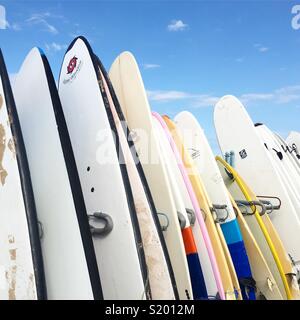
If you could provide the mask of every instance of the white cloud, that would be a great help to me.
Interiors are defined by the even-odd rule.
[[[191,97],[192,95],[191,94],[179,91],[163,91],[158,90],[154,91],[147,91],[148,96],[150,100],[155,101],[167,102],[175,100],[186,99],[192,98]]]
[[[143,68],[146,69],[151,69],[158,68],[161,66],[158,64],[143,64]]]
[[[167,102],[181,100],[189,100],[190,105],[193,107],[205,107],[214,105],[219,99],[220,97],[208,94],[194,94],[186,92],[180,91],[162,91],[156,90],[158,91],[147,91],[148,96],[149,100],[159,102]]]
[[[269,48],[267,47],[260,47],[259,50],[261,52],[265,52],[269,51]]]
[[[255,45],[254,43],[254,48],[256,48],[259,52],[264,53],[270,50],[270,48],[262,45],[263,44],[257,43]]]
[[[274,94],[270,93],[246,93],[248,94],[243,94],[240,96],[240,100],[244,103],[247,104],[251,102],[264,101],[269,101],[273,99],[274,98]]]
[[[6,19],[6,10],[4,6],[0,5],[0,29],[4,30],[8,28],[9,26],[9,24],[7,20]]]
[[[48,52],[52,51],[57,52],[62,51],[60,50],[65,50],[67,49],[67,45],[63,44],[55,43],[57,42],[53,42],[49,44],[45,44],[45,47]]]
[[[150,101],[158,102],[162,103],[166,103],[174,101],[183,101],[192,108],[211,107],[215,105],[220,98],[221,97],[212,94],[202,93],[197,93],[197,94],[181,91],[172,90],[168,91],[154,90],[156,91],[147,91],[148,97]],[[262,104],[273,104],[282,105],[290,103],[300,103],[300,83],[299,85],[289,86],[284,87],[274,90],[270,92],[260,93],[254,93],[256,92],[242,94],[238,97],[245,105],[249,106],[261,103]]]
[[[55,16],[48,12],[44,12],[46,13],[36,13],[31,15],[26,21],[28,23],[34,25],[40,25],[44,27],[44,29],[43,30],[53,34],[58,34],[58,31],[54,25],[50,24],[47,20],[49,18],[61,18],[61,16]]]
[[[171,31],[182,31],[186,29],[187,29],[188,26],[189,25],[182,22],[184,21],[180,20],[172,20],[168,26],[167,27],[168,30]]]

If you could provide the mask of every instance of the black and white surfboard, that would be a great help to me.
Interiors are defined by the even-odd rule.
[[[48,62],[44,54],[39,49],[33,48],[26,58],[18,74],[14,89],[17,107],[27,152],[38,216],[41,225],[42,233],[41,242],[45,268],[45,274],[49,299],[102,299],[102,291],[95,253],[87,214],[77,170],[66,124],[61,110],[61,106],[53,76]]]
[[[104,224],[103,234],[95,234],[93,238],[99,270],[102,282],[103,294],[105,299],[147,299],[150,295],[147,277],[147,270],[142,242],[127,171],[122,152],[119,147],[118,134],[111,114],[106,111],[107,106],[104,102],[104,90],[99,75],[94,54],[86,39],[79,37],[72,42],[65,55],[61,70],[59,82],[59,93],[72,144],[82,186],[88,214],[93,215],[96,211],[103,216],[93,216],[94,223],[102,220]]]
[[[38,223],[35,204],[27,158],[21,130],[9,79],[1,50],[0,51],[0,202],[1,206],[0,213],[0,300],[31,299],[46,299],[47,296],[44,275],[44,271],[38,227]]]

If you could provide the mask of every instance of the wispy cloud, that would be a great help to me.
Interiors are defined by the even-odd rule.
[[[8,28],[9,26],[9,24],[7,20],[6,19],[6,10],[4,6],[0,5],[0,29],[4,30]]]
[[[30,16],[26,21],[28,24],[35,25],[40,25],[42,26],[44,31],[46,31],[52,34],[57,34],[59,33],[56,27],[48,22],[48,19],[53,18],[61,18],[61,16],[52,15],[50,12],[45,12],[43,13],[35,13]]]
[[[146,69],[153,69],[158,68],[161,66],[158,64],[143,64],[143,68]]]
[[[214,105],[217,101],[218,101],[219,97],[209,94],[196,94],[180,91],[162,91],[156,90],[158,91],[147,91],[148,96],[149,100],[159,102],[169,102],[173,101],[184,100],[188,102],[192,107],[205,107]]]
[[[45,47],[48,52],[52,51],[54,52],[58,52],[62,50],[66,50],[67,49],[67,45],[63,44],[55,43],[57,42],[53,42],[49,44],[45,44]]]
[[[181,20],[172,20],[168,26],[167,27],[168,30],[173,32],[186,30],[188,28],[188,24],[186,24]]]
[[[236,62],[240,63],[244,62],[245,59],[242,57],[238,57],[240,58],[236,58]]]
[[[259,48],[260,53],[261,52],[265,52],[269,51],[269,48],[267,47],[263,47]]]
[[[154,91],[147,91],[148,97],[150,101],[158,102],[162,103],[166,103],[174,101],[183,101],[192,108],[210,107],[214,106],[221,97],[217,95],[206,93],[189,93],[189,92],[170,90],[172,91],[163,91],[158,90]],[[270,92],[260,93],[251,92],[242,94],[238,97],[245,105],[249,106],[262,103],[265,104],[270,103],[279,105],[283,105],[295,102],[296,103],[300,103],[300,83],[299,85],[287,86],[274,90]]]
[[[254,44],[254,48],[256,48],[259,52],[264,53],[270,50],[270,48],[259,43],[255,43],[257,44]]]
[[[158,90],[154,91],[147,91],[148,96],[150,100],[155,101],[167,102],[175,100],[186,99],[193,97],[194,96],[189,93],[188,93],[180,91],[163,91]]]

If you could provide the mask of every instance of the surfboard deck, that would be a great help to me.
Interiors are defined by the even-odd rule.
[[[160,144],[160,148],[168,175],[174,200],[181,224],[182,235],[185,247],[186,254],[188,262],[192,286],[194,298],[196,300],[208,299],[208,294],[204,279],[197,249],[193,233],[182,197],[174,175],[174,168],[177,164],[167,138],[159,120],[159,115],[153,112],[152,114],[155,133],[157,134],[157,138]]]
[[[252,271],[253,277],[256,283],[257,293],[256,292],[257,299],[278,300],[282,300],[283,299],[277,286],[277,284],[274,291],[274,286],[270,287],[270,283],[274,284],[275,280],[270,269],[258,244],[248,224],[240,210],[229,191],[228,190],[228,194],[231,200],[232,205],[236,213],[238,221],[245,245]],[[255,219],[255,217],[252,218]]]
[[[101,285],[98,271],[95,265],[96,261],[91,238],[83,200],[78,182],[76,168],[72,158],[72,151],[70,147],[68,133],[64,126],[64,120],[57,121],[56,112],[60,107],[56,86],[47,59],[39,49],[35,48],[30,51],[22,65],[17,77],[14,89],[19,116],[28,158],[41,233],[41,240],[45,269],[45,275],[49,299],[102,299]]]
[[[165,226],[166,222],[161,213],[167,215],[169,224],[168,229],[164,231],[164,235],[174,273],[176,283],[180,299],[189,299],[192,295],[192,289],[184,245],[178,220],[176,208],[172,194],[170,184],[167,178],[167,173],[160,154],[159,145],[153,132],[153,127],[150,108],[141,75],[138,67],[133,55],[128,52],[124,52],[114,61],[109,72],[109,76],[123,112],[132,136],[134,137],[135,146],[149,186],[154,202],[157,211],[160,217],[161,224]],[[164,193],[164,197],[160,196]]]
[[[248,282],[252,280],[251,270],[243,241],[232,205],[228,196],[227,190],[218,167],[214,156],[201,126],[193,115],[187,111],[183,111],[176,115],[174,120],[181,133],[184,143],[192,158],[204,183],[206,190],[213,204],[226,206],[226,209],[216,209],[216,214],[220,222],[216,225],[229,268],[234,286],[236,290],[240,288],[237,282],[237,277],[241,278],[241,283],[247,281]],[[245,299],[255,299],[255,292],[248,289],[247,295],[243,292]],[[236,291],[240,293],[241,295],[241,291]],[[235,268],[233,267],[234,262]],[[225,240],[227,240],[227,245]]]
[[[63,110],[70,136],[88,215],[90,215],[90,222],[95,228],[105,230],[102,235],[93,234],[93,239],[98,267],[102,283],[103,295],[105,299],[130,299],[135,300],[148,299],[150,295],[147,277],[147,269],[140,231],[138,223],[130,184],[122,150],[118,148],[120,142],[110,109],[105,94],[103,82],[100,75],[95,56],[90,46],[85,38],[79,37],[74,40],[68,48],[63,61],[59,81],[59,92]],[[104,218],[98,219],[96,213],[105,213]]]
[[[245,215],[246,220],[248,223],[258,242],[266,260],[272,273],[282,297],[285,299],[290,299],[292,298],[288,282],[284,272],[284,270],[275,246],[265,225],[264,220],[268,218],[265,214],[261,216],[256,206],[252,205],[250,208],[256,220],[252,219],[252,215]],[[226,184],[233,197],[238,200],[245,200],[249,202],[258,201],[258,200],[254,194],[245,182],[235,170],[220,157],[217,157],[217,161],[221,163],[228,172],[232,175],[234,179],[229,178],[229,175],[226,179],[227,183]],[[258,223],[259,228],[256,227]]]
[[[299,161],[300,163],[300,132],[295,131],[291,131],[286,139],[286,143],[290,146],[291,150],[294,150],[294,154],[295,152],[297,158]]]
[[[100,74],[103,80],[103,84],[116,127],[124,157],[125,163],[127,168],[129,180],[132,190],[133,198],[141,233],[147,266],[149,283],[151,294],[151,298],[155,300],[174,300],[175,296],[169,273],[168,267],[160,241],[156,226],[152,218],[151,208],[150,207],[138,172],[133,158],[123,129],[123,125],[120,120],[106,81],[99,65]]]
[[[2,282],[0,288],[0,300],[34,300],[38,299],[43,300],[47,298],[44,270],[38,226],[38,222],[27,157],[17,111],[11,87],[3,56],[0,49],[0,199],[1,203],[0,218],[1,222],[0,227],[0,241],[1,245],[0,258],[0,275]]]
[[[235,300],[236,298],[234,289],[229,270],[226,260],[225,256],[212,215],[210,209],[210,204],[208,203],[208,199],[204,191],[204,188],[197,171],[185,147],[182,143],[180,135],[173,121],[166,116],[162,116],[165,122],[173,139],[175,145],[187,172],[189,180],[193,188],[194,193],[205,217],[204,219],[207,230],[220,274],[223,286],[226,299],[231,300]],[[205,229],[201,229],[203,234]],[[210,242],[207,243],[208,250],[209,249],[208,245]],[[211,260],[212,266],[214,262]],[[195,211],[197,209],[194,207]]]
[[[281,148],[287,155],[294,167],[297,171],[300,176],[300,162],[294,149],[287,144],[286,142],[278,133],[274,132],[273,133],[275,140],[277,140],[278,144],[281,145]]]
[[[234,160],[236,169],[243,177],[251,187],[256,195],[263,196],[275,196],[280,198],[282,203],[280,210],[277,213],[270,216],[271,220],[279,235],[288,253],[295,262],[300,254],[300,249],[299,245],[300,237],[300,221],[280,177],[274,168],[271,160],[262,141],[256,132],[254,125],[242,104],[234,96],[225,96],[217,103],[214,113],[214,120],[220,147],[223,153],[232,151],[235,156]]]

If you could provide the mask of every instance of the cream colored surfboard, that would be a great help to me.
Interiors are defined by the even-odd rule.
[[[192,184],[198,200],[200,206],[205,216],[205,220],[206,226],[208,230],[215,254],[221,275],[222,280],[227,300],[236,300],[235,292],[229,269],[227,263],[226,259],[214,220],[210,210],[212,206],[208,201],[208,198],[205,193],[203,184],[196,168],[193,163],[193,161],[181,141],[180,135],[176,128],[175,124],[171,119],[164,115],[163,117],[166,123],[181,155],[184,163],[186,167],[190,180]]]
[[[155,300],[174,300],[175,298],[167,264],[156,227],[152,218],[151,210],[135,163],[130,150],[124,131],[107,84],[103,75],[99,67],[99,71],[103,80],[104,87],[116,127],[124,157],[125,163],[127,168],[129,180],[132,190],[134,203],[141,232],[142,241],[144,249],[147,266],[151,298]]]
[[[167,172],[160,153],[159,144],[154,134],[150,107],[148,101],[146,92],[138,66],[132,54],[127,51],[117,57],[110,69],[109,76],[120,104],[135,143],[136,149],[152,194],[156,209],[160,216],[162,225],[167,223],[163,215],[166,215],[168,220],[168,227],[164,234],[174,273],[180,299],[189,299],[192,295],[192,290],[184,246],[175,203],[173,198],[170,184],[168,180]]]
[[[254,278],[256,282],[257,292],[257,296],[258,300],[261,296],[268,300],[282,300],[282,297],[277,286],[269,285],[275,283],[275,280],[259,246],[248,224],[234,200],[232,196],[228,191],[233,206],[236,212],[238,221],[245,245],[251,268],[252,273]]]

